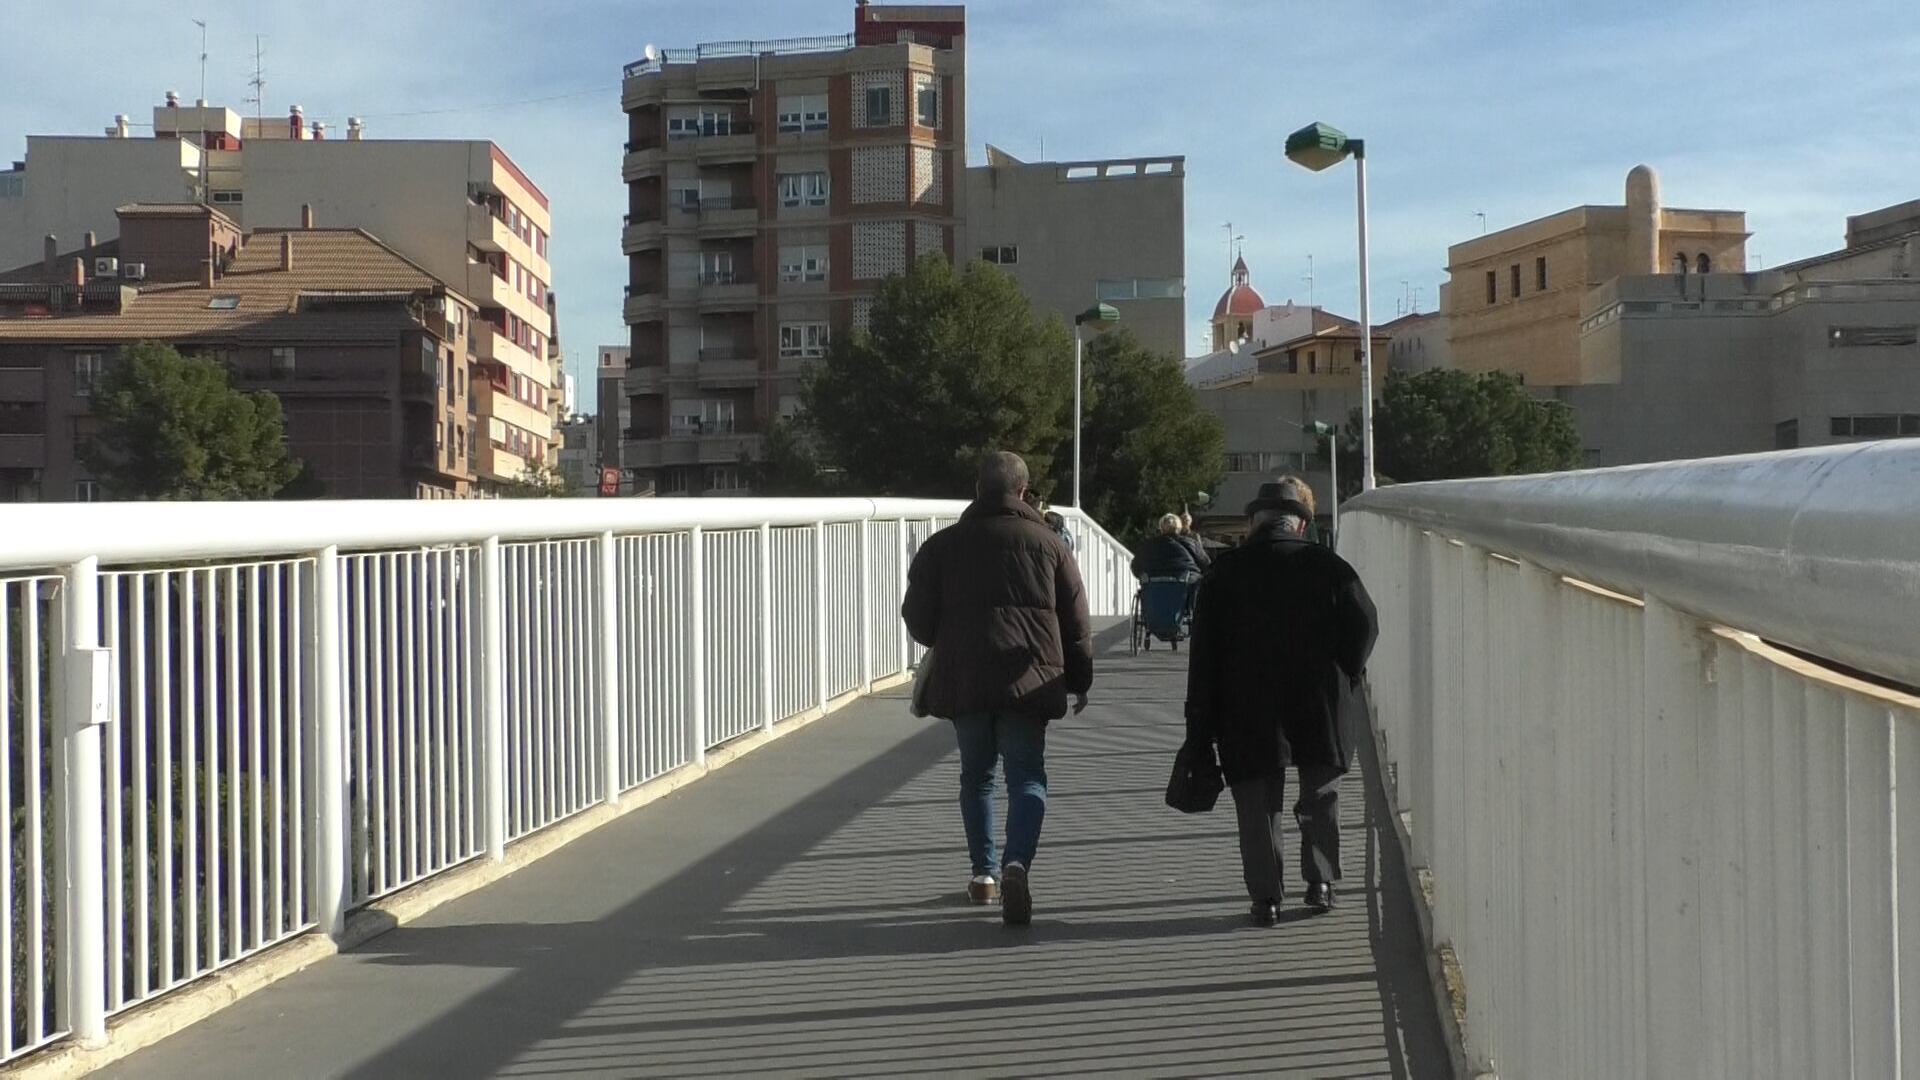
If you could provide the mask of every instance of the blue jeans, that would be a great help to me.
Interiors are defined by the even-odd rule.
[[[961,761],[959,802],[974,874],[999,877],[1000,867],[993,832],[993,801],[996,759],[1004,759],[1009,793],[1005,861],[1030,867],[1036,852],[1045,812],[1047,781],[1044,759],[1046,722],[1001,712],[962,715],[953,719]]]

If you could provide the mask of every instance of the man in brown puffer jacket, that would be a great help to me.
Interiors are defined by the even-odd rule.
[[[910,568],[902,615],[911,636],[932,651],[924,696],[927,712],[954,722],[961,759],[960,805],[974,873],[967,893],[981,905],[1001,896],[1005,923],[1024,926],[1032,918],[1028,874],[1037,846],[1046,804],[1045,735],[1048,721],[1066,716],[1071,695],[1075,714],[1084,709],[1092,678],[1091,632],[1086,595],[1074,558],[1037,512],[1022,501],[1030,476],[1020,456],[998,451],[982,460],[974,500],[958,523],[931,536],[919,549]],[[995,850],[992,815],[995,763],[1005,759],[1009,798],[1004,870]]]

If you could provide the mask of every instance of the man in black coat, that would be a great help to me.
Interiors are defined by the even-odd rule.
[[[1304,481],[1291,477],[1264,486],[1247,508],[1251,533],[1242,545],[1220,555],[1202,584],[1193,620],[1186,715],[1189,741],[1215,744],[1235,802],[1244,875],[1256,922],[1272,924],[1283,894],[1280,837],[1286,766],[1298,769],[1302,791],[1293,809],[1302,833],[1301,865],[1308,905],[1322,912],[1334,906],[1334,882],[1340,879],[1338,787],[1367,719],[1361,677],[1378,632],[1375,607],[1354,569],[1335,552],[1304,539],[1314,513],[1312,491]]]

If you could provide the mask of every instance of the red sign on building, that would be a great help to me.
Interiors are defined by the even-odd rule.
[[[620,487],[620,469],[616,467],[602,467],[600,473],[599,495],[604,496],[618,496]]]

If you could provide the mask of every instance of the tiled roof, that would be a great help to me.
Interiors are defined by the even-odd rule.
[[[129,341],[149,338],[219,340],[360,340],[389,338],[413,323],[402,308],[315,303],[330,293],[335,300],[354,294],[411,294],[441,287],[439,280],[360,229],[279,229],[256,231],[239,250],[226,272],[207,289],[194,282],[161,283],[139,287],[122,311],[95,310],[45,316],[0,317],[0,340],[54,340]],[[293,270],[280,270],[281,235],[293,238]],[[238,297],[233,308],[209,308],[212,297]]]
[[[1219,317],[1224,314],[1251,315],[1265,309],[1266,305],[1259,293],[1250,284],[1236,284],[1221,296],[1214,311],[1214,317]]]

